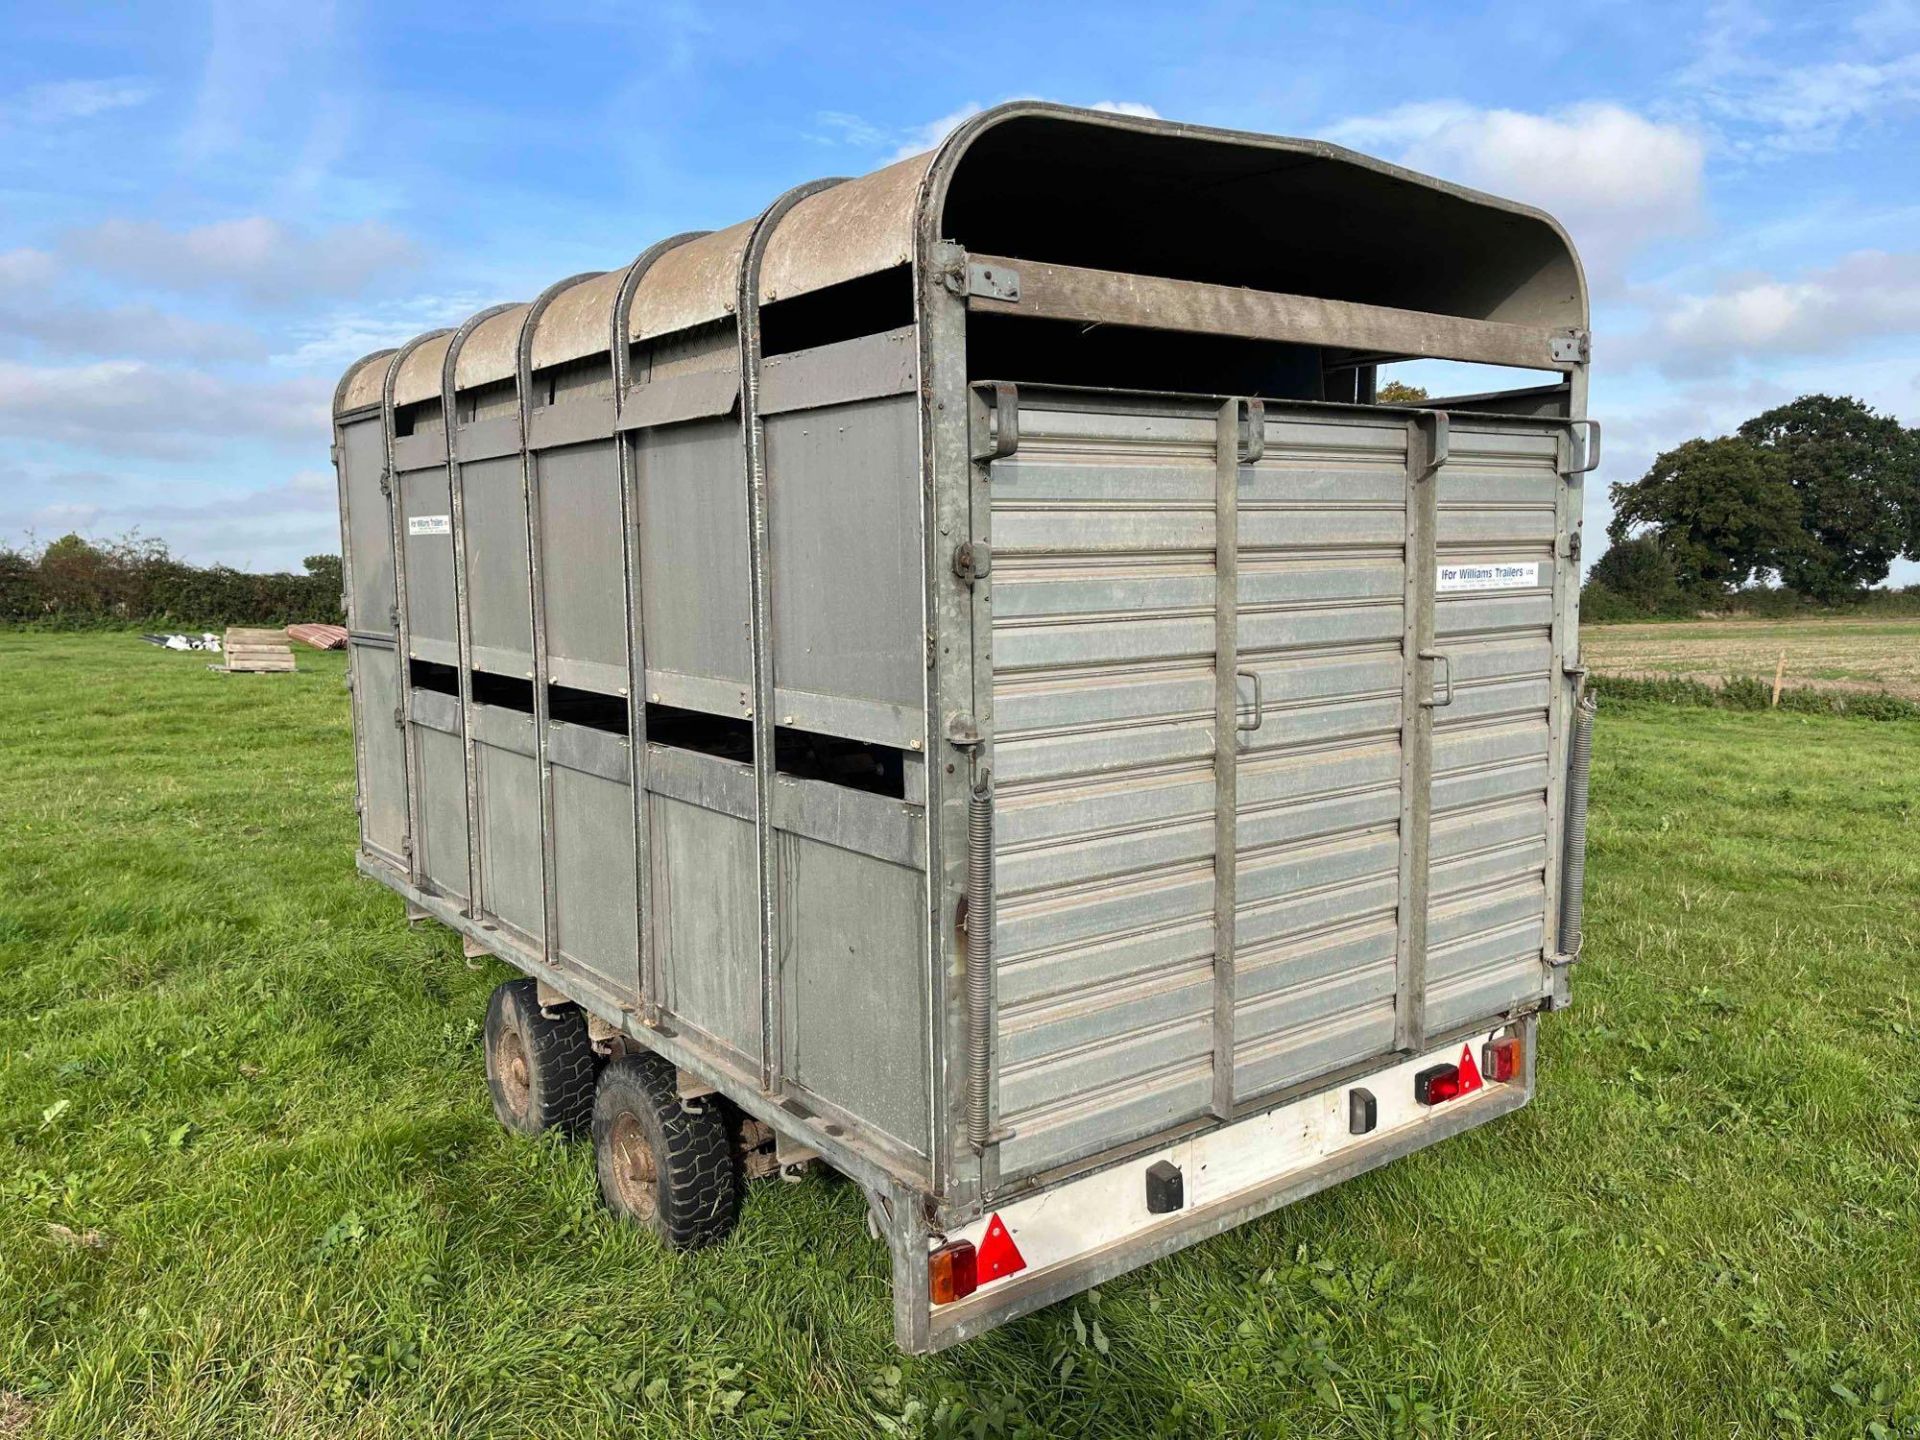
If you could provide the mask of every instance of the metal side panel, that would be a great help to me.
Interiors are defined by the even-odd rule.
[[[450,490],[445,464],[433,468],[403,472],[395,478],[401,510],[400,530],[405,551],[408,648],[414,657],[449,665],[458,663]]]
[[[533,716],[478,704],[473,707],[476,733],[475,758],[479,809],[481,874],[480,907],[483,914],[537,941],[544,931],[544,908],[539,767],[533,753]]]
[[[518,454],[464,463],[461,467],[471,638],[474,668],[529,679],[533,677],[531,599],[527,522],[521,459]]]
[[[637,432],[631,441],[640,548],[640,587],[648,671],[720,683],[673,694],[661,693],[667,703],[739,714],[751,708],[750,598],[746,500],[741,479],[745,465],[738,418],[726,416]],[[699,703],[702,696],[729,703]]]
[[[623,779],[615,780],[554,761],[553,770],[554,883],[557,891],[555,946],[561,957],[601,977],[616,994],[633,995],[639,988],[638,912],[631,789],[624,776],[625,754],[620,755]],[[625,740],[589,732],[592,738],[625,752]],[[550,754],[559,747],[550,743]]]
[[[1242,1102],[1392,1049],[1395,1040],[1398,911],[1407,767],[1402,764],[1407,612],[1408,442],[1405,416],[1287,410],[1268,415],[1263,458],[1243,472],[1239,495],[1237,668],[1244,716],[1237,755],[1235,1093]]]
[[[400,723],[400,661],[392,645],[353,642],[350,658],[354,683],[353,696],[354,720],[364,758],[364,773],[361,778],[363,845],[404,868],[408,813],[403,735]]]
[[[377,416],[341,427],[340,456],[347,510],[347,542],[350,548],[349,629],[356,633],[392,634],[395,630],[393,610],[396,601],[390,502],[380,485],[385,466],[385,445],[382,420]]]
[[[1216,409],[1170,401],[1165,413],[1146,413],[1081,397],[1021,397],[1018,451],[992,465],[996,1031],[1001,1177],[1057,1165],[1206,1113],[1213,1096]]]
[[[1536,999],[1546,992],[1547,900],[1553,644],[1557,509],[1563,484],[1555,429],[1461,418],[1453,422],[1450,457],[1437,474],[1435,648],[1451,673],[1451,702],[1434,709],[1433,790],[1427,1005],[1428,1027],[1436,1031]]]
[[[445,895],[465,900],[468,887],[468,848],[464,742],[458,733],[414,722],[410,727],[416,752],[416,774],[422,789],[420,810],[423,834],[419,848],[423,884]]]
[[[919,1156],[929,1150],[925,1037],[929,984],[920,944],[926,885],[921,871],[782,830],[776,834],[777,889],[783,910],[781,983],[785,986],[783,1051],[787,1078],[795,1087]]]
[[[660,979],[662,1010],[676,1023],[698,1030],[744,1064],[759,1065],[761,1020],[756,838],[752,819],[704,807],[691,801],[655,793],[647,795],[653,871],[653,936]]]
[[[772,416],[765,421],[769,486],[775,688],[796,696],[779,702],[781,723],[903,746],[923,734],[924,676],[917,399],[904,395]],[[916,717],[908,735],[883,718],[903,711]],[[839,719],[815,698],[840,702],[855,714]],[[861,710],[868,712],[870,734],[855,730]]]
[[[546,641],[551,674],[557,683],[604,693],[621,693],[626,687],[626,605],[617,580],[623,571],[621,506],[615,441],[610,439],[544,451],[538,456],[542,579],[546,608]]]

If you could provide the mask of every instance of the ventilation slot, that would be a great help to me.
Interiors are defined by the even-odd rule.
[[[455,696],[459,693],[457,670],[455,666],[414,658],[409,660],[409,682],[414,689]]]
[[[745,764],[752,764],[752,723],[742,719],[650,703],[646,708],[647,742],[653,744],[694,751]]]
[[[776,769],[783,773],[898,799],[905,798],[904,760],[902,752],[896,748],[782,727],[775,731]]]
[[[624,737],[628,734],[628,703],[624,698],[550,683],[548,693],[548,713],[551,720],[592,728]]]
[[[471,687],[473,703],[529,714],[533,712],[534,687],[530,680],[475,670],[472,674]]]

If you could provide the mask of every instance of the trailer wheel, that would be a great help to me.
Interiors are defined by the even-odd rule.
[[[490,999],[485,1026],[486,1077],[496,1115],[503,1127],[518,1134],[537,1135],[553,1127],[572,1137],[585,1128],[591,1115],[597,1062],[582,1013],[571,1005],[550,1013],[541,1011],[535,981],[521,978],[497,986]]]
[[[649,1052],[625,1055],[610,1062],[601,1073],[592,1108],[592,1132],[599,1183],[605,1203],[615,1214],[653,1229],[672,1249],[693,1250],[722,1240],[735,1224],[740,1190],[733,1147],[720,1107],[709,1103],[696,1110],[687,1108],[678,1096],[673,1065]]]

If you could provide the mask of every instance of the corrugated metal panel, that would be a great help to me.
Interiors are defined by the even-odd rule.
[[[993,466],[998,1075],[1003,1175],[1058,1164],[1204,1113],[1210,1100],[1214,958],[1214,414],[1196,403],[1112,401],[1037,392],[1021,396],[1019,451]],[[1263,458],[1239,471],[1236,664],[1260,677],[1261,721],[1236,750],[1234,1094],[1238,1104],[1392,1050],[1396,1042],[1407,794],[1405,706],[1410,589],[1408,432],[1403,414],[1290,408],[1269,414]],[[1439,595],[1436,646],[1453,659],[1454,702],[1435,711],[1426,1023],[1429,1032],[1480,1018],[1539,992],[1545,891],[1556,439],[1552,428],[1456,425],[1452,458],[1433,481],[1440,562],[1538,561],[1538,587]]]
[[[993,467],[995,768],[998,777],[996,879],[1000,1119],[1016,1133],[1000,1147],[1003,1174],[1061,1162],[1203,1112],[1212,1092],[1214,420],[1209,410],[1153,416],[1022,406],[1020,452]]]
[[[733,314],[738,302],[739,266],[755,221],[749,220],[680,245],[662,254],[639,284],[630,313],[629,338],[635,340],[664,335]]]
[[[615,270],[602,273],[570,286],[553,297],[540,317],[531,340],[531,368],[536,370],[597,354],[605,354],[610,344],[613,308],[625,271]]]
[[[1406,575],[1407,432],[1403,416],[1279,414],[1267,420],[1265,456],[1243,477],[1239,493],[1238,666],[1258,674],[1264,706],[1258,728],[1245,736],[1238,754],[1235,1009],[1235,1094],[1241,1102],[1391,1048],[1394,1037],[1403,772],[1401,761]]]
[[[482,322],[470,332],[456,360],[455,371],[456,388],[463,391],[483,385],[513,378],[516,374],[518,341],[529,306],[523,302]]]
[[[858,179],[847,181],[799,202],[779,224],[769,242],[760,270],[760,299],[765,303],[801,294],[910,262],[918,191],[934,155],[930,152],[914,156]]]
[[[396,407],[418,403],[424,400],[439,400],[442,396],[443,364],[453,334],[446,332],[418,344],[402,363],[394,379],[394,403]]]
[[[341,382],[335,408],[335,414],[343,414],[380,403],[386,374],[393,351],[383,350],[360,360]]]
[[[1561,488],[1555,434],[1550,428],[1507,426],[1455,417],[1450,458],[1437,477],[1437,535],[1439,563],[1538,563],[1538,585],[1508,590],[1443,592],[1436,597],[1435,646],[1452,659],[1456,700],[1435,712],[1433,821],[1427,995],[1429,1031],[1479,1018],[1542,993],[1548,851],[1549,715],[1557,499]]]

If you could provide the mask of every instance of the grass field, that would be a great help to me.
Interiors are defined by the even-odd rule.
[[[1638,676],[1671,676],[1713,683],[1734,676],[1760,677],[1770,682],[1784,654],[1788,687],[1881,692],[1920,701],[1920,618],[1864,617],[1858,618],[1801,618],[1779,621],[1742,618],[1583,627],[1582,650],[1587,663],[1601,673]]]
[[[892,1350],[885,1252],[866,1238],[858,1191],[828,1178],[756,1185],[737,1235],[718,1251],[676,1258],[600,1211],[586,1147],[512,1141],[494,1125],[485,1095],[478,1022],[499,967],[469,968],[448,932],[405,927],[398,898],[353,876],[352,782],[341,657],[301,653],[298,677],[224,676],[125,636],[0,635],[0,1437],[251,1437],[735,1435],[1920,1435],[1920,724],[1617,706],[1598,729],[1587,953],[1570,1012],[1544,1020],[1540,1098],[1527,1110],[937,1357],[906,1360]]]

